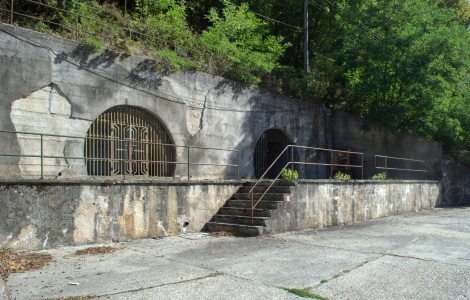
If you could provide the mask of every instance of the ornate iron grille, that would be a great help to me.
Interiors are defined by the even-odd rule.
[[[87,163],[87,171],[89,175],[98,176],[115,176],[120,175],[145,176],[170,177],[174,175],[175,163],[175,146],[169,134],[164,126],[155,116],[140,108],[129,106],[117,106],[105,112],[94,121],[87,132],[87,138],[85,142],[85,155]]]

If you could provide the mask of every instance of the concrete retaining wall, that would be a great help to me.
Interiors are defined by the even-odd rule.
[[[24,182],[0,182],[0,245],[18,249],[39,249],[55,247],[62,245],[74,245],[143,238],[159,237],[187,232],[198,232],[236,190],[241,182],[182,182],[178,183],[120,182],[64,182],[22,181]]]
[[[18,249],[40,249],[60,246],[144,238],[159,237],[187,232],[199,232],[217,211],[232,195],[242,183],[237,181],[179,182],[139,182],[85,181],[79,182],[18,181],[0,183],[0,245]],[[427,181],[385,182],[357,181],[352,182],[300,181],[293,189],[293,197],[274,213],[269,226],[271,232],[278,232],[347,224],[408,212],[434,208],[440,204],[440,183]]]
[[[348,182],[326,181],[301,181],[293,188],[293,195],[290,201],[284,203],[280,209],[276,210],[269,226],[272,232],[279,232],[312,228],[318,228],[362,222],[369,220],[409,212],[416,212],[436,207],[441,205],[440,186],[439,182],[429,181],[393,181],[354,181]]]

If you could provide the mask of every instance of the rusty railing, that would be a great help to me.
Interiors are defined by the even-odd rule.
[[[128,176],[138,176],[142,175],[148,179],[148,174],[132,174],[130,164],[145,164],[148,166],[152,164],[169,165],[186,165],[187,173],[187,179],[191,180],[191,166],[210,166],[236,168],[236,179],[240,179],[239,156],[239,150],[188,145],[180,145],[151,142],[143,140],[137,141],[130,138],[103,138],[90,136],[85,137],[18,131],[0,130],[0,133],[16,135],[18,139],[24,138],[28,136],[36,141],[39,145],[39,153],[22,153],[21,149],[19,153],[0,153],[0,157],[14,157],[35,158],[40,159],[38,163],[33,165],[39,165],[40,180],[44,178],[45,159],[82,160],[85,167],[89,161],[96,161],[103,162],[100,168],[119,168],[119,173],[109,176],[123,176],[123,180]],[[103,153],[111,153],[107,151],[97,151],[98,155],[94,156],[85,155],[81,156],[54,155],[46,154],[45,147],[45,143],[58,142],[57,139],[64,144],[62,151],[63,152],[66,144],[76,140],[82,141],[82,151],[86,153],[85,148],[87,141],[92,140],[104,142],[111,142],[115,148],[112,153],[118,153],[112,157],[98,157]],[[145,159],[140,156],[135,160],[132,155],[132,148],[135,143],[145,145],[148,147],[167,147],[175,149],[180,148],[185,149],[186,155],[186,161],[177,161],[174,155],[174,160],[150,159]],[[234,157],[236,156],[236,163],[210,162],[195,162],[191,157],[191,152],[196,150],[208,150],[233,153]],[[36,143],[29,140],[29,149]],[[185,156],[183,151],[180,157]],[[158,176],[151,176],[157,179]],[[173,175],[167,177],[173,177]]]
[[[314,147],[291,145],[287,145],[283,150],[266,170],[253,186],[248,193],[249,198],[251,195],[251,221],[253,224],[254,210],[260,202],[279,178],[285,169],[290,166],[294,168],[295,165],[315,166],[339,167],[356,168],[361,168],[361,177],[363,180],[364,172],[364,154],[361,152],[348,151],[332,149]],[[351,164],[338,164],[332,163],[330,158],[330,163],[316,162],[299,161],[295,161],[295,149],[300,149],[324,152],[331,155],[335,153],[349,154],[353,155],[360,156],[361,165]],[[268,173],[284,155],[289,153],[290,148],[290,159],[281,169],[275,178],[271,182],[268,187],[260,197],[255,202],[254,197],[254,189],[259,185],[262,180],[266,179],[266,176]]]
[[[396,157],[391,156],[379,155],[374,155],[374,165],[375,169],[382,170],[384,170],[385,173],[388,178],[388,172],[391,171],[402,171],[407,172],[426,173],[429,171],[425,169],[404,168],[393,166],[391,166],[390,162],[407,162],[416,163],[424,167],[425,161],[416,159]],[[378,165],[378,160],[383,160],[384,165]]]

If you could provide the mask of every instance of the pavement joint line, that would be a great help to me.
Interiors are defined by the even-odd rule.
[[[333,280],[337,279],[345,275],[362,267],[371,262],[373,262],[385,256],[386,255],[381,255],[383,256],[379,256],[371,260],[366,260],[364,261],[360,264],[349,270],[347,271],[349,272],[345,272],[345,270],[341,270],[341,271],[330,278],[326,280],[329,282]],[[325,283],[318,283],[318,284],[305,288],[311,290],[311,289],[315,289]]]
[[[302,245],[314,247],[324,248],[337,250],[346,251],[362,254],[371,254],[378,255],[382,257],[384,256],[388,256],[404,258],[413,259],[417,260],[437,263],[447,265],[457,266],[461,266],[461,264],[455,263],[446,262],[438,260],[417,257],[413,256],[409,256],[396,254],[389,252],[384,253],[380,252],[368,251],[363,251],[333,246],[314,244],[314,245],[307,243],[299,241],[291,240],[292,241],[287,240],[285,240],[293,243],[297,243]],[[389,251],[396,251],[402,248],[409,246],[410,245],[404,245],[406,246],[401,246],[391,250]],[[459,259],[461,258],[456,258]]]
[[[188,265],[201,268],[208,271],[212,271],[214,273],[219,273],[223,275],[243,280],[262,285],[266,287],[276,288],[279,289],[284,290],[281,287],[267,284],[261,281],[257,281],[253,279],[248,278],[237,275],[232,274],[227,272],[223,272],[207,267],[186,261],[183,259],[178,260],[169,258],[161,257],[159,258],[169,261],[187,264]],[[149,254],[146,252],[137,250],[137,249],[130,248],[124,247],[129,250],[144,254]],[[152,288],[154,287],[149,287]]]
[[[152,289],[164,286],[173,285],[184,283],[201,280],[203,279],[210,278],[222,275],[224,274],[215,272],[207,275],[193,278],[180,281],[173,282],[156,285],[150,286],[134,289],[105,294],[98,295],[94,295],[94,297],[98,297],[98,298],[117,295],[122,294],[136,292],[145,290]]]

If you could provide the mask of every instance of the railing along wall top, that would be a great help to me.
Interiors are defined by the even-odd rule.
[[[314,165],[323,166],[338,167],[361,168],[361,179],[364,175],[364,154],[360,152],[332,149],[323,148],[306,146],[294,145],[287,145],[281,152],[266,170],[262,175],[255,183],[248,193],[249,198],[251,195],[251,222],[253,222],[254,210],[262,199],[263,199],[270,189],[279,178],[285,169],[289,166],[294,167],[294,165]],[[335,164],[331,162],[329,163],[314,162],[298,161],[294,161],[294,149],[301,149],[317,151],[321,151],[329,153],[340,153],[357,155],[361,157],[361,165],[347,164]],[[254,192],[255,188],[259,185],[262,180],[266,179],[267,174],[288,150],[291,149],[291,160],[286,163],[281,169],[277,176],[273,179],[268,187],[260,197],[254,202]]]
[[[419,163],[424,165],[427,161],[417,159],[407,158],[396,157],[392,156],[380,155],[374,155],[374,167],[377,169],[381,170],[385,170],[386,174],[387,174],[389,170],[391,171],[395,171],[416,172],[426,173],[429,171],[425,169],[423,169],[403,168],[395,167],[391,167],[389,164],[389,160],[394,161],[406,162]],[[377,158],[382,158],[384,162],[384,166],[378,166]]]
[[[69,160],[102,161],[111,160],[114,162],[128,162],[127,155],[128,146],[125,146],[130,143],[140,143],[148,145],[154,145],[186,149],[187,155],[187,161],[182,162],[162,160],[148,161],[151,163],[162,163],[180,165],[186,165],[188,180],[191,180],[191,166],[209,166],[232,167],[237,169],[237,179],[240,179],[240,174],[239,161],[240,157],[238,149],[232,149],[216,147],[210,147],[190,145],[183,145],[160,143],[133,140],[129,138],[124,139],[91,137],[83,137],[67,135],[50,134],[24,131],[0,130],[0,133],[35,136],[35,137],[39,137],[40,145],[40,154],[9,153],[0,153],[0,157],[17,157],[40,158],[40,178],[44,179],[44,159],[62,159]],[[120,142],[124,143],[124,155],[120,158],[95,157],[77,156],[68,156],[64,154],[63,156],[53,155],[46,155],[44,152],[44,142],[50,140],[45,140],[45,138],[57,138],[73,140],[80,140],[85,141],[91,139],[96,140],[116,142]],[[193,162],[191,162],[190,150],[207,150],[231,152],[236,154],[236,163]],[[124,169],[123,177],[126,178],[126,172]],[[135,162],[138,160],[133,160],[131,161]]]

